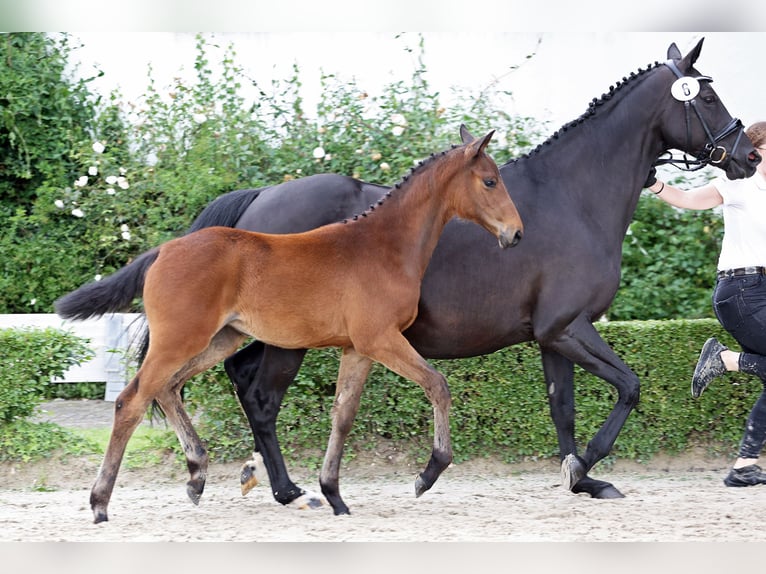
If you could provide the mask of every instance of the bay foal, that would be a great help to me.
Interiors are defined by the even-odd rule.
[[[428,490],[452,459],[449,423],[450,393],[445,379],[414,350],[401,333],[416,318],[422,278],[444,226],[455,216],[474,221],[496,236],[502,248],[516,245],[524,229],[495,163],[485,151],[493,133],[432,157],[417,168],[382,199],[352,220],[336,223],[303,233],[283,235],[264,234],[214,226],[170,241],[137,257],[134,261],[102,281],[85,285],[56,301],[56,311],[64,318],[83,319],[125,309],[142,294],[150,334],[149,349],[135,377],[117,398],[111,438],[89,499],[96,523],[108,520],[107,508],[127,442],[153,400],[158,402],[182,444],[190,474],[186,492],[196,505],[204,489],[209,459],[181,402],[180,389],[189,378],[209,368],[235,351],[249,337],[284,348],[343,348],[332,415],[332,430],[320,477],[321,489],[337,515],[349,512],[339,493],[338,472],[344,443],[358,408],[361,392],[373,360],[421,386],[434,408],[434,440],[431,458],[416,482],[417,496]]]

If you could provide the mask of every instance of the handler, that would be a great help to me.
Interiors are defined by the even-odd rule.
[[[691,390],[693,397],[698,398],[714,378],[730,371],[739,371],[757,376],[765,386],[749,415],[737,458],[723,484],[731,488],[766,484],[766,474],[757,463],[766,439],[766,161],[761,159],[755,174],[747,179],[731,181],[718,177],[706,185],[685,191],[656,179],[654,168],[650,174],[644,187],[674,207],[697,210],[709,209],[723,205],[724,235],[718,262],[717,280],[712,297],[714,311],[719,322],[741,347],[741,353],[730,350],[713,337],[705,341],[692,379]],[[745,132],[762,156],[766,158],[766,121],[752,124]]]

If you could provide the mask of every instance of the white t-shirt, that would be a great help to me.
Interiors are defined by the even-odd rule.
[[[718,270],[724,270],[752,266],[766,266],[766,179],[757,171],[752,177],[742,180],[732,180],[717,178],[712,182],[723,198],[723,213],[725,230],[718,262]]]

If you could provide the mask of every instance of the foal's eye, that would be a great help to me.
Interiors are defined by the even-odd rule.
[[[484,179],[484,185],[489,188],[493,188],[496,187],[497,181],[496,179],[492,178],[486,178],[488,179]]]

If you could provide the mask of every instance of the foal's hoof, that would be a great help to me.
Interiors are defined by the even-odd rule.
[[[205,477],[191,480],[187,484],[187,494],[193,504],[198,505],[201,497],[203,493],[205,484]]]
[[[568,490],[572,491],[574,487],[586,474],[586,469],[582,459],[570,452],[563,460],[561,466],[561,477],[562,485]]]
[[[248,461],[243,464],[240,476],[241,490],[242,497],[243,496],[247,495],[253,488],[259,484],[257,476],[257,470],[255,461]]]

